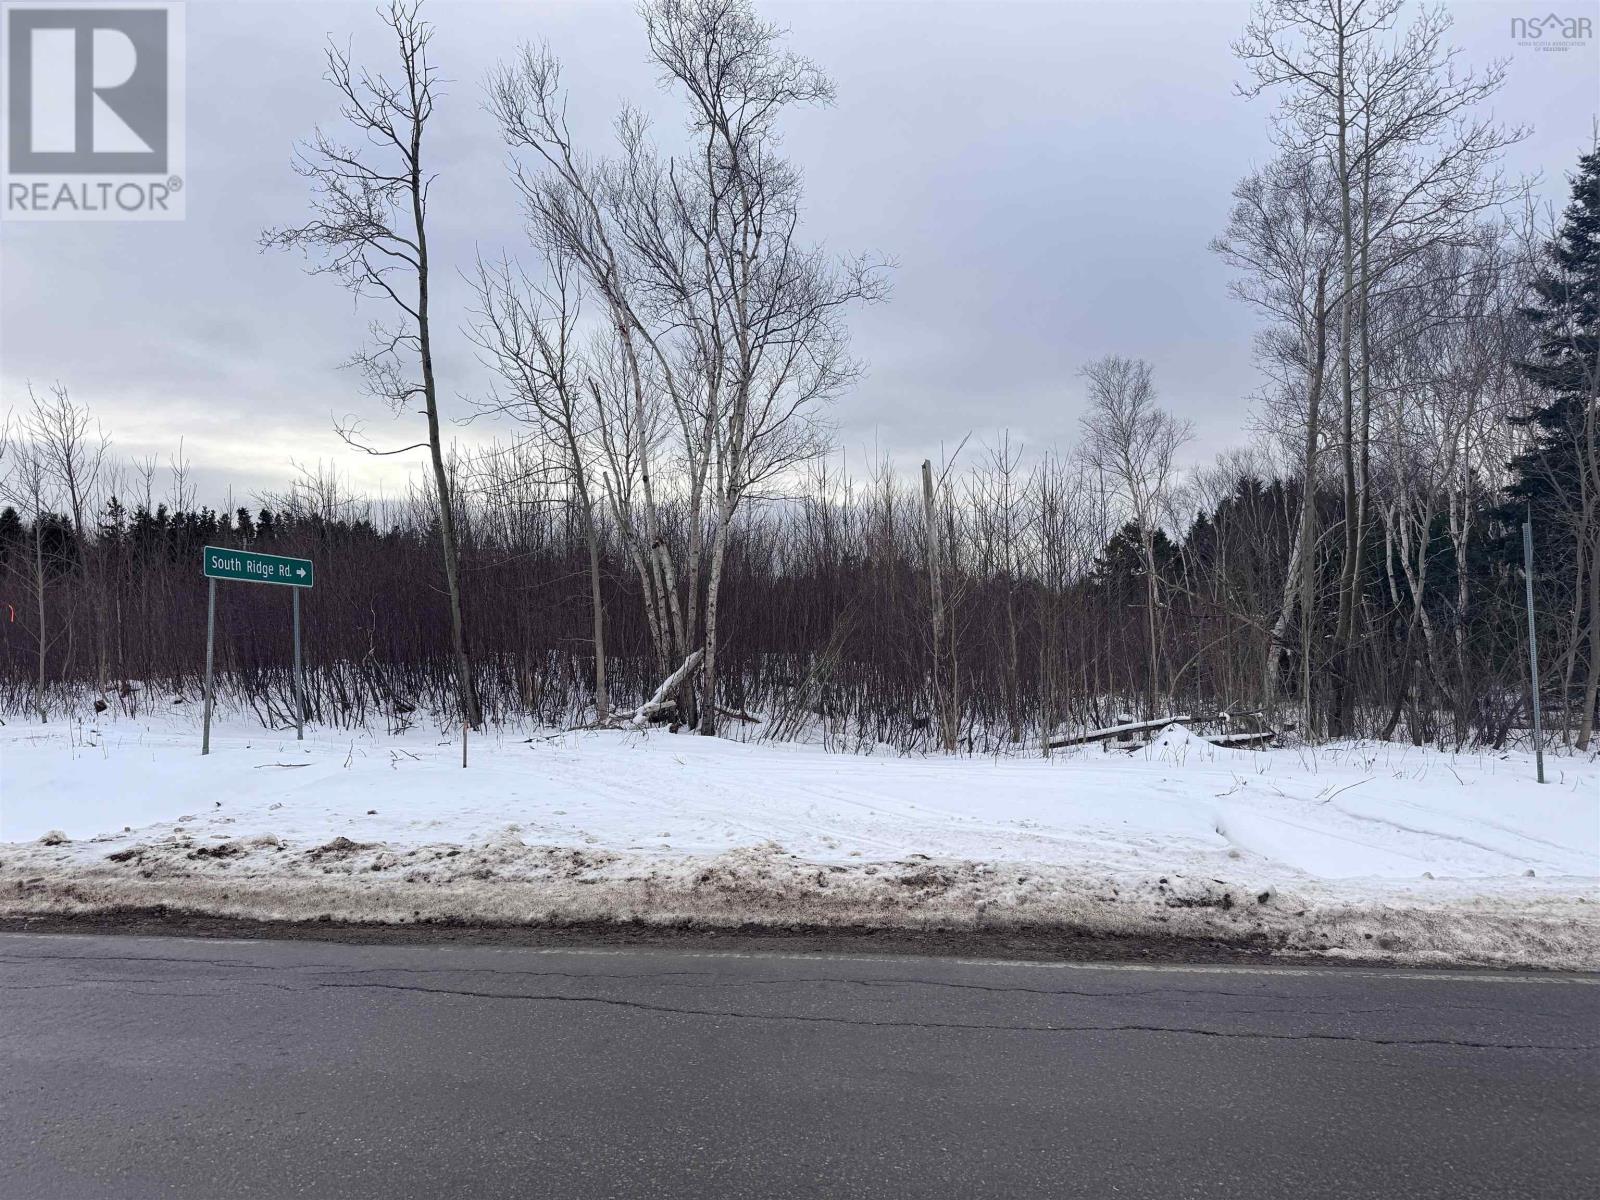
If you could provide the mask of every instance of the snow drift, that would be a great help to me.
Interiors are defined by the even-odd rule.
[[[1600,967],[1600,766],[1592,759],[1556,759],[1542,789],[1524,755],[1453,755],[1386,744],[1260,752],[1220,749],[1173,725],[1135,756],[1088,747],[1043,761],[834,755],[812,748],[615,732],[477,739],[465,772],[454,739],[421,733],[305,741],[233,727],[214,737],[213,755],[201,759],[194,733],[175,723],[112,722],[0,728],[0,913],[16,914],[159,906],[208,914],[296,920],[693,923],[705,925],[1021,927],[1244,940],[1275,949],[1389,959]]]

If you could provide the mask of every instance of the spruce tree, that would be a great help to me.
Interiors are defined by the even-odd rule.
[[[1516,365],[1548,398],[1516,422],[1533,428],[1533,439],[1527,450],[1511,462],[1514,480],[1507,490],[1510,502],[1504,510],[1520,554],[1520,521],[1531,507],[1536,527],[1553,533],[1558,529],[1569,529],[1579,497],[1586,424],[1594,399],[1600,340],[1600,148],[1582,155],[1558,234],[1544,247],[1544,263],[1531,282],[1531,301],[1521,311],[1535,339],[1528,357]],[[1554,567],[1547,554],[1569,562],[1572,549],[1549,537],[1542,538],[1541,568]]]
[[[1600,146],[1581,156],[1569,203],[1556,234],[1543,249],[1543,261],[1530,286],[1531,299],[1522,312],[1533,338],[1530,353],[1518,367],[1547,398],[1519,420],[1533,431],[1528,449],[1509,464],[1514,475],[1502,513],[1507,522],[1507,549],[1515,556],[1523,513],[1531,514],[1538,551],[1533,575],[1546,614],[1571,613],[1576,642],[1567,644],[1562,685],[1583,679],[1576,747],[1588,749],[1600,687],[1600,427],[1600,257]]]

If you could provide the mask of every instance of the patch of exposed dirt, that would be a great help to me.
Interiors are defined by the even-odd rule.
[[[366,843],[356,842],[340,834],[328,842],[306,852],[306,857],[312,861],[321,861],[326,858],[342,858],[374,847],[376,843]]]

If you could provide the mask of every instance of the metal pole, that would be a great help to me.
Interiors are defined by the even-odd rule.
[[[304,689],[301,644],[300,588],[291,588],[293,595],[293,627],[294,683],[297,736],[297,740],[303,740],[304,726]]]
[[[216,579],[212,576],[208,581],[209,585],[205,676],[202,755],[208,755],[210,746],[210,733],[213,708],[213,679],[215,620]]]
[[[1528,518],[1522,525],[1529,640],[1529,653],[1534,740],[1535,744],[1538,782],[1542,785],[1545,781],[1542,741],[1542,721],[1535,613],[1533,595],[1533,548],[1531,518],[1531,511]]]

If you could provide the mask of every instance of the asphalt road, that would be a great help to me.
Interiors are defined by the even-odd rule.
[[[834,956],[345,944],[0,934],[0,1196],[93,1197],[994,1197],[1574,1197],[1600,1195],[1600,986],[1591,978],[1366,970],[1062,965]]]

